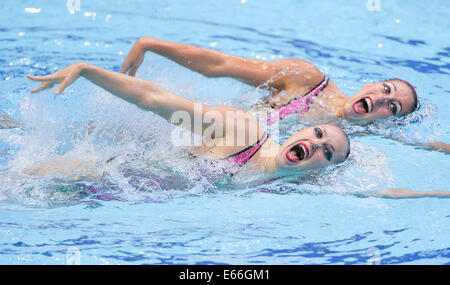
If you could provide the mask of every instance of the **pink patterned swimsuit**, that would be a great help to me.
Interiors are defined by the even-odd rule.
[[[297,97],[291,101],[287,104],[281,107],[270,112],[267,118],[267,124],[269,125],[273,124],[278,121],[283,119],[289,115],[294,113],[301,114],[309,111],[309,104],[312,100],[313,97],[318,95],[327,85],[329,80],[326,75],[323,80],[315,87],[305,95]]]
[[[221,160],[226,160],[232,163],[237,166],[242,166],[256,154],[256,153],[267,140],[269,136],[267,132],[264,132],[263,136],[253,145],[248,147],[241,151],[226,157]]]
[[[254,144],[236,153],[220,159],[201,159],[208,164],[206,166],[202,163],[198,165],[198,168],[204,177],[207,177],[208,181],[217,186],[221,185],[223,186],[228,184],[233,176],[239,172],[240,168],[250,160],[260,149],[264,143],[268,140],[269,136],[266,131],[261,138]],[[187,154],[192,158],[198,158],[197,156],[191,153]]]

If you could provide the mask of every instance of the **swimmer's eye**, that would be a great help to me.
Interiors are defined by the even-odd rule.
[[[319,139],[323,137],[323,131],[319,128],[314,128],[315,133],[317,138],[319,138]]]
[[[325,149],[324,147],[324,154],[327,160],[330,161],[331,161],[332,157],[333,157],[333,153],[326,147]]]
[[[391,89],[389,85],[388,87],[388,85],[383,83],[384,89],[384,93],[387,94],[391,94]]]
[[[397,107],[395,103],[391,102],[389,103],[389,107],[390,109],[392,114],[395,116],[397,115]]]

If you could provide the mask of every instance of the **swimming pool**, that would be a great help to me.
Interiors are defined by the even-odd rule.
[[[343,167],[327,170],[327,174],[311,183],[283,181],[264,186],[241,189],[213,189],[187,179],[182,190],[165,191],[166,183],[152,177],[144,189],[133,189],[118,180],[123,189],[117,200],[100,199],[95,196],[70,195],[81,191],[41,178],[33,178],[19,174],[34,161],[56,154],[99,160],[126,153],[133,155],[124,166],[170,180],[173,176],[188,175],[191,171],[170,155],[168,125],[157,118],[111,96],[84,80],[78,82],[63,96],[57,97],[50,91],[30,96],[29,91],[35,84],[25,79],[26,74],[45,74],[79,61],[84,61],[117,71],[134,41],[143,35],[215,48],[249,58],[272,59],[296,57],[315,63],[347,93],[352,94],[367,82],[395,77],[404,78],[416,86],[423,105],[417,123],[392,130],[402,135],[428,140],[450,141],[449,93],[450,47],[448,36],[450,9],[445,1],[379,1],[380,6],[367,4],[366,0],[350,1],[195,1],[159,1],[150,5],[145,1],[9,1],[0,2],[0,111],[24,122],[28,129],[0,130],[0,258],[0,264],[287,264],[450,264],[450,200],[429,198],[397,200],[357,197],[347,194],[356,189],[370,191],[390,186],[421,190],[439,189],[450,191],[450,162],[446,154],[419,149],[377,136],[353,137],[351,161]],[[260,96],[255,89],[229,79],[207,79],[155,55],[148,54],[137,76],[155,81],[170,90],[209,104],[227,104],[248,108]],[[99,130],[98,136],[87,136],[86,120],[95,120]],[[178,172],[160,165],[160,159],[169,162]],[[114,164],[108,169],[114,177]],[[158,140],[153,134],[163,134]]]

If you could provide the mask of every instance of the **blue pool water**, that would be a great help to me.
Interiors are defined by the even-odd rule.
[[[29,90],[37,84],[24,78],[26,74],[43,75],[76,62],[83,61],[117,71],[135,40],[145,35],[204,46],[247,57],[270,60],[295,57],[313,62],[350,95],[368,82],[396,77],[403,78],[415,84],[422,102],[421,111],[400,127],[391,121],[377,127],[379,134],[400,136],[409,140],[450,142],[450,100],[450,42],[448,37],[450,8],[446,0],[408,1],[380,0],[379,12],[368,7],[366,0],[344,1],[243,0],[223,1],[78,1],[69,1],[69,10],[66,1],[8,1],[0,1],[0,111],[22,121],[26,128],[0,131],[0,264],[404,264],[450,264],[450,200],[433,198],[394,200],[375,198],[360,198],[350,194],[356,191],[372,191],[388,187],[399,187],[420,190],[450,190],[450,156],[438,152],[428,151],[373,135],[352,138],[352,156],[343,166],[323,171],[320,176],[310,181],[284,180],[267,185],[242,189],[216,189],[194,179],[189,167],[173,157],[172,149],[168,146],[171,127],[156,117],[115,98],[84,80],[80,80],[68,89],[65,95],[56,98],[50,90],[30,96]],[[174,92],[208,104],[228,104],[247,108],[259,98],[260,92],[231,79],[207,79],[155,55],[148,54],[137,76],[154,81]],[[49,178],[41,178],[24,174],[30,165],[56,155],[100,162],[123,153],[127,158],[101,168],[119,185],[120,191],[108,190],[117,200],[100,199],[94,195],[81,195],[80,190]],[[145,186],[137,189],[130,186],[119,172],[119,166],[146,177]],[[176,176],[183,180],[174,190],[165,190],[168,181]],[[88,136],[86,123],[94,119],[97,131]]]

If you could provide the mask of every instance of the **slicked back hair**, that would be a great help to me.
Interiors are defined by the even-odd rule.
[[[336,163],[339,163],[344,162],[349,157],[350,153],[350,140],[348,136],[344,130],[342,128],[338,127],[342,132],[346,138],[347,142],[347,146],[348,150],[344,158],[344,159],[341,160]]]
[[[401,116],[405,116],[417,110],[419,105],[418,100],[418,96],[415,89],[412,84],[411,85],[408,81],[397,78],[392,78],[394,79],[390,79],[387,81],[392,80],[390,81],[394,80],[402,82],[406,84],[409,88],[410,89],[413,96],[413,102],[412,106],[408,112]]]

